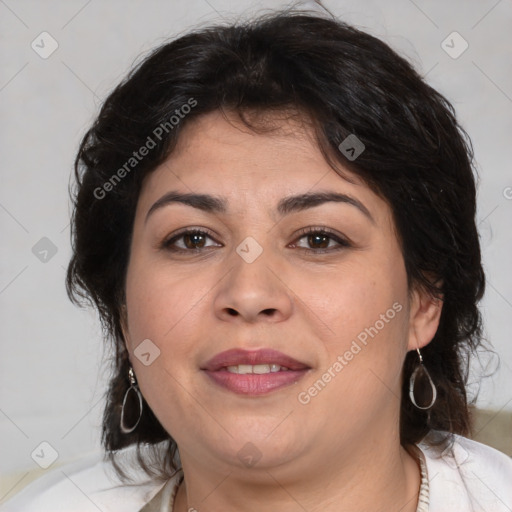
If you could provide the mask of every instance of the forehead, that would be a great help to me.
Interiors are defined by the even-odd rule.
[[[189,121],[183,128],[172,155],[145,179],[140,199],[142,209],[149,208],[149,203],[156,200],[169,189],[192,193],[213,193],[228,198],[230,202],[252,202],[270,207],[269,203],[276,203],[277,198],[287,194],[311,191],[316,188],[336,190],[347,193],[355,192],[368,198],[374,195],[361,179],[340,165],[343,173],[350,181],[345,180],[327,163],[318,145],[312,128],[305,118],[283,112],[271,114],[254,114],[249,116],[249,122],[256,127],[256,131],[245,125],[236,114],[216,111]]]

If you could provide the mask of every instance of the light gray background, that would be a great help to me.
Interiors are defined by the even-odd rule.
[[[2,238],[0,281],[0,427],[1,473],[4,477],[19,473],[20,479],[36,466],[29,454],[44,440],[52,444],[62,462],[99,447],[99,429],[107,374],[100,328],[94,312],[76,309],[68,300],[64,288],[65,269],[70,255],[68,182],[77,145],[105,96],[123,76],[141,53],[195,26],[286,5],[279,1],[218,0],[140,1],[58,1],[0,0],[0,16],[2,65],[0,69],[1,151],[0,223]],[[411,1],[326,0],[325,5],[341,18],[381,38],[410,59],[434,87],[447,96],[456,108],[460,120],[472,137],[481,178],[478,216],[488,287],[483,306],[488,335],[502,359],[498,374],[484,383],[478,406],[512,410],[512,345],[511,341],[512,291],[511,252],[512,174],[510,170],[512,148],[512,2],[508,0]],[[49,32],[60,46],[48,59],[42,59],[30,46],[43,30]],[[446,53],[440,43],[455,30],[470,44],[467,50],[455,60]],[[32,253],[32,248],[42,237],[48,237],[59,251],[44,264]]]

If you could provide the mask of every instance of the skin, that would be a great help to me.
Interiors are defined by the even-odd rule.
[[[389,205],[351,172],[343,170],[352,183],[341,177],[327,164],[314,141],[310,128],[295,118],[269,117],[265,121],[274,125],[273,132],[256,134],[230,113],[227,119],[216,111],[186,124],[173,155],[145,179],[137,205],[126,285],[125,339],[140,389],[158,419],[178,444],[185,479],[177,494],[174,511],[262,511],[416,511],[420,479],[419,465],[399,443],[399,414],[402,365],[407,352],[428,344],[436,332],[442,306],[423,292],[408,289],[406,272]],[[299,382],[259,397],[238,395],[214,385],[199,367],[216,354],[234,347],[250,349],[275,348],[312,367]],[[372,326],[397,302],[403,307],[307,405],[298,401],[299,393],[308,390],[366,328]],[[329,202],[281,217],[275,210],[278,201],[289,195],[330,190],[349,195],[364,204],[373,220],[351,204]],[[170,190],[218,195],[227,199],[228,213],[210,213],[179,203],[169,204],[146,216],[152,205]],[[212,234],[195,240],[197,249],[186,249],[187,236],[174,243],[189,253],[175,253],[160,244],[183,228],[203,228]],[[347,247],[332,238],[316,240],[298,232],[306,227],[327,227],[351,243]],[[132,352],[146,338],[160,349],[160,355],[147,367]],[[248,264],[235,250],[250,235],[264,250],[256,260]],[[261,458],[248,468],[237,454],[250,441]]]

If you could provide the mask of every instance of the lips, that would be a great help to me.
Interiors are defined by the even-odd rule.
[[[306,370],[310,368],[307,364],[301,362],[281,352],[271,349],[263,349],[252,351],[241,349],[230,349],[216,355],[208,361],[201,369],[213,372],[221,370],[230,366],[245,365],[251,365],[276,364],[294,371]]]
[[[232,349],[218,354],[208,361],[201,369],[209,382],[231,392],[249,397],[256,397],[270,393],[297,383],[306,375],[311,368],[306,364],[278,351],[270,349],[263,349],[252,351],[240,349]],[[243,371],[232,371],[236,368],[245,370]],[[246,369],[252,369],[252,372],[247,372]]]

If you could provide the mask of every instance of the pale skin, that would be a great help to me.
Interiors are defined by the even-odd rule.
[[[399,418],[401,370],[406,353],[429,344],[438,327],[441,304],[419,289],[409,290],[404,263],[389,205],[353,174],[346,172],[354,184],[340,177],[324,159],[308,128],[291,119],[276,121],[276,131],[256,135],[230,114],[229,122],[217,111],[186,124],[172,156],[146,178],[137,205],[126,285],[125,340],[141,392],[161,423],[178,444],[185,479],[176,496],[174,512],[183,512],[192,507],[201,512],[278,510],[282,512],[396,511],[415,512],[421,478],[417,461],[399,444]],[[274,348],[312,367],[301,381],[259,397],[238,395],[213,384],[199,367],[216,354],[231,348]],[[308,404],[300,404],[297,396],[317,381],[366,327],[372,326],[396,302],[404,307]],[[279,201],[292,195],[322,191],[344,194],[358,201],[367,211],[345,202],[327,202],[282,216],[275,209]],[[152,205],[170,190],[186,193],[202,193],[224,198],[227,212],[208,212],[180,203],[169,203],[147,215]],[[162,353],[150,366],[144,366],[132,352],[144,338],[152,340]],[[264,250],[256,260],[249,264],[235,250],[249,236]],[[159,246],[183,228],[208,231],[207,235],[178,238],[174,244],[182,253]],[[250,441],[262,456],[252,468],[244,464],[237,453]],[[301,228],[326,228],[333,232],[311,237],[300,233]],[[349,242],[348,246],[338,243],[332,234]]]

